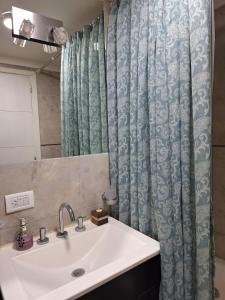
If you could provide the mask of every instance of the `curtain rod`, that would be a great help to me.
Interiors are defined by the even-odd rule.
[[[46,68],[52,63],[56,61],[59,56],[60,58],[61,54],[61,50],[60,48],[59,52],[56,53],[56,54],[52,56],[50,60],[48,62],[38,69],[37,70],[38,73],[41,72]]]

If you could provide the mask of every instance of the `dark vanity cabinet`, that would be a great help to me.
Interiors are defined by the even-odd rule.
[[[79,298],[79,300],[159,300],[159,291],[161,275],[160,270],[160,257],[159,255],[130,270],[116,278],[101,286],[87,294]]]

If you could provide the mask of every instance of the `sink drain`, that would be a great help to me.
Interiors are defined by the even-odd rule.
[[[77,277],[75,278],[83,276],[85,274],[85,270],[83,268],[79,268],[77,269],[76,269],[71,273],[72,277]]]

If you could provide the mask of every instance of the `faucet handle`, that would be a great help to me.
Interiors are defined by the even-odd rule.
[[[85,225],[83,223],[84,219],[86,219],[86,216],[80,216],[77,218],[77,222],[78,224],[75,228],[76,231],[79,232],[85,231],[86,229]]]
[[[37,244],[41,245],[45,244],[49,242],[49,238],[47,237],[46,236],[46,229],[45,227],[41,227],[40,230],[40,238],[37,240]]]

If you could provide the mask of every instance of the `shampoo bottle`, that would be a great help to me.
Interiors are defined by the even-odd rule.
[[[26,226],[26,222],[25,218],[21,218],[20,221],[20,231],[17,233],[15,241],[15,246],[16,250],[17,250],[21,251],[26,250],[32,247],[33,245],[33,235],[28,232]]]

